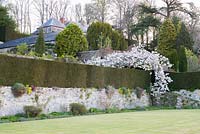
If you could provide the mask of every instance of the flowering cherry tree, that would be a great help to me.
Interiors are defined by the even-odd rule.
[[[86,62],[86,64],[101,66],[107,67],[122,68],[126,67],[127,68],[140,68],[146,70],[154,70],[155,74],[155,83],[151,86],[152,95],[156,96],[164,93],[167,91],[169,91],[168,84],[168,83],[172,82],[171,78],[167,75],[170,75],[164,72],[164,68],[171,68],[172,66],[169,61],[168,58],[165,57],[156,52],[150,52],[146,50],[141,46],[137,46],[139,47],[133,47],[131,51],[121,52],[111,53],[113,54],[108,55],[102,59],[101,57],[96,58],[92,58],[92,59]]]

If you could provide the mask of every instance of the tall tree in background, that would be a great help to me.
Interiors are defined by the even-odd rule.
[[[177,47],[181,47],[179,46],[181,45],[191,50],[192,50],[194,43],[194,42],[186,26],[183,22],[180,22],[179,26],[180,24],[180,30],[178,34],[177,35],[177,40],[176,41]]]
[[[82,7],[80,3],[78,4],[76,4],[75,7],[75,12],[76,22],[82,22],[83,20]]]
[[[5,27],[10,29],[14,31],[15,31],[16,27],[16,23],[15,22],[9,14],[8,9],[7,8],[0,5],[0,27]]]
[[[179,66],[179,72],[186,72],[187,70],[187,60],[185,48],[192,50],[193,46],[193,39],[192,39],[190,34],[188,30],[187,29],[186,25],[178,18],[177,17],[173,17],[173,22],[176,28],[177,35],[176,42],[176,48],[178,56]]]
[[[35,8],[37,11],[39,15],[38,17],[40,18],[41,25],[42,24],[45,22],[45,0],[39,0],[41,1],[35,0],[34,0],[34,4],[33,2]]]
[[[124,10],[124,6],[127,4],[125,4],[127,0],[112,0],[113,10],[114,12],[115,10],[116,16],[116,24],[118,28],[118,29],[122,31],[123,29],[123,24]]]
[[[132,33],[137,37],[137,41],[142,44],[146,44],[146,48],[149,50],[154,50],[154,49],[156,46],[157,45],[153,42],[156,42],[157,38],[157,33],[161,23],[159,18],[157,18],[154,14],[149,12],[145,10],[146,8],[146,6],[148,6],[152,7],[151,2],[153,1],[150,1],[150,3],[141,3],[139,6],[138,22],[137,23],[133,25],[132,29]],[[152,36],[153,34],[153,38],[154,39],[150,40],[150,35]],[[146,40],[146,43],[144,39],[144,37]],[[140,39],[139,37],[140,35]],[[140,40],[141,38],[141,42]],[[146,35],[146,38],[145,37]]]
[[[187,68],[188,64],[187,66],[188,63],[187,62],[186,51],[184,46],[180,46],[180,48],[178,50],[178,59],[179,63],[178,61],[179,65],[178,64],[179,68],[179,72],[187,72],[188,66]]]
[[[146,12],[147,12],[163,16],[163,17],[168,18],[172,17],[172,13],[177,12],[185,13],[191,16],[192,18],[194,14],[194,13],[190,11],[183,7],[183,3],[179,0],[162,0],[164,4],[164,6],[160,7],[154,7],[146,6],[146,10],[145,8]]]
[[[35,46],[35,51],[38,56],[42,56],[45,52],[45,45],[44,36],[43,29],[41,28],[39,29],[39,33]]]
[[[32,3],[32,0],[13,0],[12,3],[11,3],[8,5],[12,15],[15,20],[17,24],[18,30],[22,33],[30,33],[32,32],[31,25],[31,20],[30,13],[31,7],[30,7]]]
[[[127,2],[124,8],[124,12],[123,21],[125,34],[127,35],[128,40],[128,44],[129,46],[134,44],[132,44],[133,37],[132,30],[131,31],[132,25],[134,22],[135,24],[137,20],[136,16],[137,16],[139,12],[138,11],[138,4],[136,0],[132,0],[134,1],[127,1]]]
[[[97,10],[96,11],[96,6],[92,3],[87,3],[89,4],[85,4],[84,13],[85,18],[87,25],[91,24],[93,21],[98,19],[99,18],[99,14]]]
[[[70,9],[70,1],[68,0],[57,0],[57,2],[55,6],[54,13],[54,17],[58,19],[63,18],[67,18],[69,7]]]
[[[94,4],[96,8],[95,11],[96,9],[99,14],[99,15],[98,18],[99,16],[98,20],[102,22],[105,22],[106,18],[108,14],[108,12],[110,5],[110,0],[93,0]]]
[[[161,25],[159,34],[158,45],[158,52],[165,56],[169,59],[172,64],[174,64],[173,68],[177,71],[178,69],[178,57],[176,47],[176,40],[177,34],[176,29],[174,25],[171,20],[172,19],[166,19],[162,25]]]
[[[37,12],[38,16],[40,19],[41,24],[42,24],[47,20],[50,18],[54,17],[55,18],[59,20],[61,18],[66,18],[67,16],[68,10],[70,6],[70,1],[68,0],[40,0],[41,1],[37,0],[33,0],[33,4]]]
[[[158,51],[165,56],[168,56],[169,53],[172,49],[176,49],[176,39],[177,35],[176,30],[174,25],[170,19],[166,19],[162,25],[161,26],[159,34],[158,47]]]
[[[126,35],[128,39],[128,44],[131,45],[133,44],[133,40],[132,25],[136,23],[137,21],[138,9],[139,2],[136,0],[112,0],[111,5],[112,3],[112,7],[111,10],[113,11],[115,18],[114,16],[114,21],[117,29],[124,32]]]

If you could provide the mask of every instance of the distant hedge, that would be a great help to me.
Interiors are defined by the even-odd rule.
[[[184,89],[192,91],[196,89],[200,89],[200,72],[187,72],[185,73],[170,73],[170,77],[171,77],[173,81],[170,85],[170,87],[171,91],[180,90],[180,89]]]
[[[121,87],[125,87],[134,88],[134,87],[149,88],[150,86],[150,77],[149,72],[141,70],[129,69],[121,69],[107,68],[87,65],[75,64],[59,62],[54,61],[38,60],[34,59],[20,58],[12,57],[4,55],[0,55],[0,85],[9,86],[13,85],[14,83],[18,82],[26,84],[32,84],[36,86],[47,87],[77,87],[82,88],[87,87],[87,88],[91,87],[102,88],[108,85],[111,85],[117,88]]]

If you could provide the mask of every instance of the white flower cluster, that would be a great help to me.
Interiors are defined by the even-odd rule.
[[[96,58],[92,58],[92,59],[86,62],[86,64],[101,66],[107,67],[122,68],[126,67],[129,68],[140,68],[146,70],[154,70],[155,74],[155,82],[152,87],[152,92],[154,96],[157,95],[164,93],[167,91],[169,91],[168,84],[168,83],[172,82],[171,78],[169,77],[167,73],[164,72],[164,68],[169,68],[173,66],[169,63],[169,60],[165,57],[156,52],[150,52],[146,50],[141,46],[137,46],[139,47],[133,47],[131,51],[121,52],[111,53],[113,54],[108,55],[102,59],[101,57]]]

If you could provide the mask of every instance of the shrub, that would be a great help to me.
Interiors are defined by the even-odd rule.
[[[128,47],[128,43],[125,39],[122,33],[117,32],[119,31],[113,30],[111,38],[112,40],[112,49],[117,50],[126,50]]]
[[[88,44],[86,39],[85,36],[81,30],[78,26],[74,24],[70,24],[61,32],[57,35],[56,40],[55,52],[57,53],[58,57],[60,57],[64,55],[76,56],[77,53],[81,51],[84,51],[88,49]]]
[[[24,106],[24,111],[26,115],[28,118],[31,117],[35,117],[39,116],[39,115],[42,111],[43,110],[39,107],[33,106]]]
[[[168,56],[166,57],[168,57],[171,64],[173,64],[172,68],[176,71],[178,71],[179,67],[179,57],[176,49],[172,49],[168,54]]]
[[[106,40],[107,37],[111,39],[112,31],[112,26],[110,24],[106,23],[98,22],[94,22],[96,23],[92,23],[89,27],[87,33],[87,39],[89,44],[89,48],[92,50],[96,50],[102,47],[105,47],[104,44]]]
[[[116,107],[112,108],[109,108],[105,109],[105,113],[119,113],[121,110],[118,108],[114,108]]]
[[[28,53],[28,48],[27,44],[23,43],[21,45],[17,46],[17,54],[22,55],[26,55],[24,54]]]
[[[77,103],[74,103],[70,104],[70,112],[74,115],[83,115],[87,113],[87,110],[85,106],[81,104]]]
[[[97,113],[102,112],[104,111],[96,108],[90,108],[88,111],[91,113]]]
[[[87,34],[87,39],[89,44],[89,48],[93,50],[100,49],[98,48],[112,47],[112,49],[117,50],[124,50],[128,48],[128,44],[125,39],[122,33],[119,32],[115,30],[112,30],[112,26],[110,24],[106,23],[98,22],[94,22],[96,23],[92,23],[88,29]]]
[[[187,61],[188,65],[187,63],[188,67],[187,65],[188,71],[189,72],[195,72],[200,71],[200,66],[198,57],[190,50],[189,49],[185,49],[186,53]]]
[[[35,57],[37,55],[36,52],[35,52],[31,50],[28,54],[28,56]]]
[[[24,85],[20,83],[15,83],[12,87],[11,89],[14,96],[15,97],[21,97],[26,91],[26,89]]]

